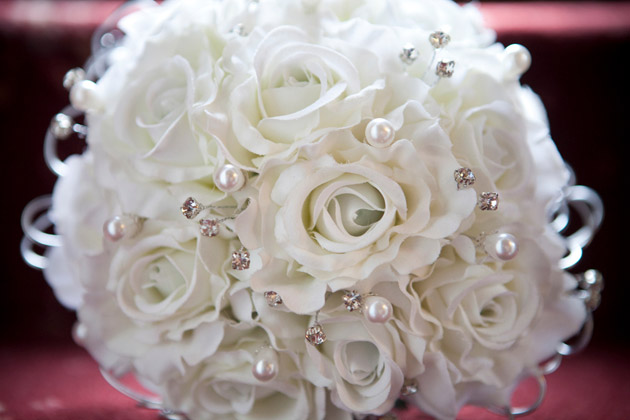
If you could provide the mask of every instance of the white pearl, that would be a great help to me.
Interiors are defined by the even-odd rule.
[[[393,313],[393,309],[391,303],[386,299],[382,297],[378,296],[370,296],[365,299],[365,306],[364,313],[367,320],[371,322],[378,323],[385,323],[392,317]]]
[[[260,350],[254,359],[252,367],[252,375],[258,380],[262,382],[267,382],[273,380],[277,375],[279,370],[277,353],[272,348],[265,348]]]
[[[385,147],[391,144],[395,137],[395,131],[393,125],[388,120],[381,118],[376,118],[369,122],[365,131],[365,136],[368,143],[374,147],[381,148]]]
[[[124,237],[130,237],[134,235],[138,232],[138,224],[133,217],[126,215],[117,215],[106,221],[103,227],[103,231],[104,235],[109,241],[114,242],[121,240]]]
[[[500,234],[489,235],[484,242],[484,247],[488,255],[493,258],[505,261],[513,259],[518,254],[518,243],[516,239],[512,234],[506,233],[498,233]]]
[[[89,80],[82,80],[73,85],[70,91],[70,101],[73,107],[80,111],[86,112],[100,110],[102,107],[102,101],[96,85],[95,83]]]
[[[511,44],[505,48],[504,55],[504,73],[506,78],[516,80],[529,69],[531,65],[531,55],[527,48],[519,44]]]
[[[245,183],[245,176],[241,170],[233,165],[229,164],[225,164],[217,170],[217,171],[214,175],[214,181],[217,188],[224,192],[235,192],[241,189]]]

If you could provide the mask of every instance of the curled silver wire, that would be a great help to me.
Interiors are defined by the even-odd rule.
[[[541,374],[546,375],[550,374],[554,372],[560,367],[563,357],[560,353],[556,353],[553,357],[540,366]]]
[[[115,389],[124,395],[136,401],[141,406],[150,409],[159,410],[163,410],[164,408],[162,401],[158,398],[142,394],[132,389],[125,385],[114,375],[105,369],[101,367],[99,369],[104,379]]]
[[[21,223],[22,229],[26,237],[33,243],[46,247],[56,247],[61,245],[61,240],[59,235],[46,233],[45,230],[53,226],[53,224],[48,215],[48,211],[52,203],[52,195],[45,195],[36,198],[29,202],[25,207],[21,216]]]
[[[510,406],[500,407],[489,407],[489,410],[497,414],[505,416],[508,419],[513,419],[516,417],[529,414],[536,410],[542,403],[546,394],[547,388],[546,380],[544,374],[541,373],[534,376],[538,384],[539,392],[536,400],[531,405],[524,407],[514,407]]]
[[[172,410],[165,409],[160,412],[160,418],[162,418],[168,420],[188,420],[188,418],[184,413],[172,411]]]
[[[119,21],[127,15],[146,7],[154,6],[158,3],[152,0],[134,0],[127,1],[114,10],[98,28],[94,32],[91,39],[91,55],[85,66],[88,78],[94,80],[99,79],[105,72],[109,66],[109,54],[119,45],[123,35],[118,26]]]
[[[575,342],[571,344],[564,343],[560,343],[557,349],[558,354],[563,356],[567,356],[578,353],[586,347],[590,341],[593,332],[594,324],[592,312],[588,310],[586,319],[584,324],[582,328],[576,337],[574,337]]]
[[[20,244],[20,252],[23,259],[27,264],[33,268],[42,270],[46,268],[48,263],[48,259],[45,254],[42,254],[35,251],[35,247],[47,248],[61,246],[61,240],[59,235],[46,233],[45,231],[53,226],[53,223],[49,217],[48,211],[51,205],[52,199],[50,195],[47,195],[36,198],[27,204],[22,213],[21,218],[21,224],[24,234]]]
[[[44,159],[49,169],[56,175],[62,177],[67,173],[67,166],[58,156],[57,147],[59,139],[55,136],[49,127],[46,132],[44,142]],[[61,113],[62,113],[74,119],[82,114],[80,112],[70,105],[69,105],[62,109]],[[73,131],[81,136],[86,136],[86,127],[79,124],[73,124]]]
[[[556,217],[551,223],[554,228],[559,232],[565,229],[569,222],[569,208],[574,209],[580,217],[582,225],[578,230],[565,237],[565,241],[568,251],[568,255],[561,259],[559,264],[561,269],[567,269],[572,267],[580,261],[583,253],[583,249],[590,243],[601,224],[604,216],[604,210],[602,200],[595,191],[585,186],[577,185],[575,186],[567,187],[563,202],[560,203],[556,212]]]
[[[39,254],[32,249],[35,245],[28,237],[24,236],[21,241],[20,246],[20,252],[23,259],[30,267],[37,269],[42,270],[46,268],[48,263],[48,258],[44,255]]]

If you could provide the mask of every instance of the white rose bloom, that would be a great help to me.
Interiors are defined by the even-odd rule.
[[[292,358],[284,353],[278,353],[279,375],[269,382],[261,382],[252,375],[252,365],[258,351],[269,345],[268,339],[262,330],[235,325],[226,329],[224,338],[218,350],[200,364],[188,367],[183,375],[175,375],[164,383],[166,405],[185,412],[195,419],[252,419],[307,420],[324,418],[325,396],[323,390],[314,386],[293,373],[296,369]]]
[[[222,136],[217,130],[218,124],[210,124],[208,130],[216,134],[221,140],[225,149],[245,167],[259,167],[264,161],[276,156],[288,158],[299,146],[313,142],[332,129],[348,127],[358,124],[366,114],[370,115],[376,91],[383,88],[384,84],[378,71],[378,58],[368,49],[346,46],[355,57],[355,62],[338,50],[345,46],[327,45],[326,39],[315,39],[304,31],[295,27],[282,26],[271,31],[260,41],[254,33],[250,41],[254,45],[245,47],[245,51],[255,50],[255,56],[242,58],[250,61],[255,73],[230,91],[228,105],[230,112],[227,116],[232,123],[231,130]],[[356,62],[373,62],[376,66],[356,67]],[[245,152],[235,149],[235,144],[239,145]],[[262,161],[254,156],[265,156]]]
[[[327,338],[326,342],[316,348],[308,344],[307,350],[310,360],[324,377],[331,381],[331,398],[334,404],[348,411],[369,414],[383,414],[391,410],[400,393],[404,380],[406,350],[399,338],[396,329],[390,324],[371,324],[363,320],[360,315],[350,316],[338,313],[320,322],[325,331]]]
[[[223,74],[217,62],[226,42],[216,26],[216,5],[212,2],[196,12],[206,20],[193,19],[193,10],[174,11],[170,19],[156,26],[164,17],[157,14],[159,8],[149,9],[145,14],[133,15],[122,22],[121,26],[128,34],[121,48],[111,55],[111,68],[98,82],[98,89],[104,98],[104,109],[99,113],[91,113],[89,120],[91,134],[87,139],[93,147],[108,154],[108,158],[123,161],[130,175],[174,183],[198,180],[211,177],[219,156],[217,142],[196,123],[196,118],[203,113],[202,109],[214,100]],[[189,22],[182,28],[184,21]]]
[[[411,140],[399,139],[388,149],[377,149],[356,140],[349,131],[330,133],[313,152],[317,156],[288,165],[269,166],[259,179],[260,193],[258,205],[261,219],[258,243],[263,246],[263,257],[270,259],[262,270],[255,274],[252,286],[257,291],[274,290],[282,295],[288,308],[299,313],[313,312],[321,307],[326,289],[336,290],[353,287],[356,282],[367,278],[381,264],[390,263],[399,273],[406,274],[431,264],[439,255],[441,239],[455,232],[474,209],[476,198],[473,190],[457,190],[452,174],[458,165],[448,148],[443,132],[437,127],[425,123],[424,130],[410,131]]]
[[[238,242],[218,237],[211,238],[199,237],[198,228],[194,223],[188,230],[171,230],[149,224],[143,227],[142,238],[120,245],[112,259],[110,277],[108,288],[116,291],[119,306],[126,315],[139,322],[158,323],[171,335],[177,335],[201,323],[215,320],[225,304],[225,295],[233,282],[240,280],[246,282],[250,271],[242,271],[231,269],[231,253],[240,246]],[[251,271],[256,270],[259,263],[256,255],[252,255]]]
[[[449,418],[467,403],[504,406],[508,403],[516,382],[524,369],[552,356],[558,343],[576,333],[584,319],[584,307],[578,299],[569,297],[567,293],[574,285],[564,279],[561,271],[552,266],[553,257],[558,258],[562,251],[548,244],[543,246],[553,253],[545,254],[535,241],[527,238],[525,231],[520,231],[520,250],[517,257],[507,262],[488,262],[481,264],[468,264],[450,247],[446,247],[431,274],[413,281],[408,296],[412,303],[407,313],[401,316],[403,328],[426,339],[427,347],[421,361],[427,372],[416,377],[421,387],[441,382],[440,388],[451,391],[438,399],[421,395],[414,397],[423,408],[439,417]],[[532,345],[539,333],[544,336],[533,351]],[[482,384],[487,388],[483,393],[476,389],[482,387],[472,384]],[[536,240],[546,242],[547,238],[541,237]],[[404,315],[410,316],[408,325]],[[441,399],[445,405],[438,406]]]

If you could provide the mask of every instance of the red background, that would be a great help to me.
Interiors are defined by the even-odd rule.
[[[548,110],[552,134],[563,157],[574,169],[579,183],[596,189],[605,202],[606,214],[603,227],[574,272],[598,267],[607,281],[602,304],[595,314],[596,327],[592,344],[584,353],[565,359],[559,371],[549,376],[549,391],[543,406],[530,419],[630,419],[629,344],[629,287],[626,273],[628,222],[623,196],[629,193],[624,143],[628,140],[630,78],[625,61],[630,57],[630,2],[551,2],[481,3],[481,8],[489,25],[497,30],[499,42],[525,44],[533,55],[533,65],[521,80],[540,94]],[[121,2],[95,1],[0,1],[0,144],[2,203],[0,207],[2,226],[0,317],[0,419],[128,419],[157,418],[154,413],[135,407],[133,402],[117,394],[100,378],[94,362],[70,340],[70,331],[75,316],[58,304],[40,272],[27,268],[19,254],[21,209],[34,197],[51,192],[56,178],[48,172],[42,155],[43,136],[51,117],[67,104],[67,93],[60,84],[66,70],[83,64],[89,54],[90,35],[95,25]],[[462,419],[495,419],[500,417],[467,407],[461,414]],[[401,419],[422,418],[417,412],[402,412]]]

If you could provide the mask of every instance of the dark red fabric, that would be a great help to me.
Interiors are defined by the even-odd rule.
[[[2,232],[0,312],[0,420],[61,419],[135,419],[156,418],[155,413],[135,407],[134,403],[108,386],[100,377],[93,360],[71,343],[70,331],[75,316],[58,304],[40,273],[28,268],[21,260],[18,247],[22,235],[19,222],[20,211],[31,198],[51,192],[55,179],[47,170],[42,153],[43,135],[51,117],[69,102],[60,81],[67,69],[82,65],[89,54],[91,31],[121,1],[0,1],[0,179]],[[558,372],[548,376],[549,392],[541,408],[528,419],[628,419],[630,389],[628,356],[630,348],[629,283],[627,279],[628,220],[624,195],[629,195],[626,151],[630,81],[624,62],[630,55],[630,2],[550,2],[480,3],[487,22],[497,30],[499,42],[525,44],[533,55],[532,67],[521,80],[539,93],[547,107],[552,134],[561,153],[574,169],[579,182],[598,190],[607,208],[604,225],[574,272],[596,267],[602,271],[607,281],[602,304],[595,315],[596,325],[592,347],[582,354],[565,359]],[[460,417],[464,420],[501,418],[483,411],[465,408]],[[422,418],[417,412],[403,412],[400,417],[407,420]]]
[[[51,344],[10,345],[0,349],[0,419],[5,420],[106,420],[132,420],[155,419],[159,416],[151,410],[135,406],[134,402],[111,388],[100,375],[96,364],[85,351],[73,345],[55,343]],[[626,403],[630,392],[630,367],[626,360],[628,355],[624,348],[596,346],[579,355],[565,359],[560,369],[547,377],[548,385],[548,394],[541,407],[527,418],[534,420],[552,419],[557,420],[592,419],[627,420],[630,416],[630,404]],[[502,417],[476,407],[465,407],[458,418],[462,420],[496,420]],[[515,404],[526,404],[536,399],[537,388],[527,382],[523,389],[518,389]],[[400,420],[412,420],[429,419],[414,409],[397,410]]]

